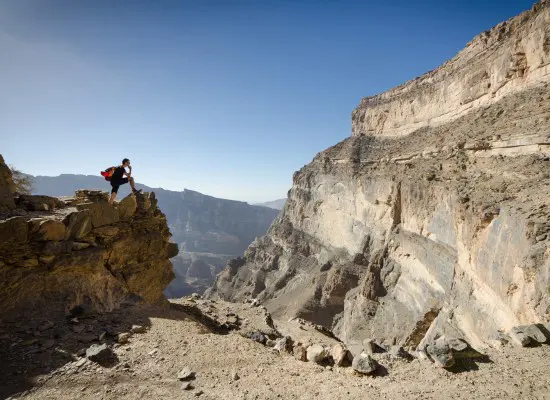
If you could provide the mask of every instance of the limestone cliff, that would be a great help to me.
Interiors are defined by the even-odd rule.
[[[75,197],[61,199],[45,196],[20,196],[15,199],[14,207],[0,215],[0,314],[7,314],[27,310],[45,310],[49,313],[62,312],[91,312],[112,310],[126,300],[139,298],[152,303],[165,301],[163,291],[173,278],[172,266],[169,259],[177,254],[177,245],[169,242],[170,235],[164,214],[158,208],[154,193],[147,193],[125,197],[115,208],[106,201],[106,193],[94,191],[79,191]],[[10,175],[9,170],[0,178],[1,185],[8,186]]]
[[[468,47],[439,69],[384,94],[363,100],[352,116],[353,136],[317,155],[311,163],[295,173],[287,204],[267,235],[251,244],[243,259],[233,260],[219,276],[208,296],[240,301],[254,296],[277,316],[298,316],[329,327],[355,351],[360,351],[362,339],[371,338],[381,342],[415,346],[440,334],[467,339],[473,346],[483,346],[499,331],[505,331],[518,324],[550,320],[550,204],[550,157],[550,3],[540,2],[533,9],[477,37]]]

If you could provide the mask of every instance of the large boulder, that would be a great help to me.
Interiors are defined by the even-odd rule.
[[[57,241],[64,240],[66,235],[66,228],[65,224],[61,221],[52,219],[45,219],[37,218],[29,221],[29,228],[32,234],[32,238],[36,240],[43,241]]]
[[[324,361],[328,354],[326,348],[319,344],[315,344],[313,345],[308,347],[307,350],[307,360],[311,362],[313,362],[320,363]]]
[[[106,344],[97,345],[99,344],[92,344],[86,351],[86,357],[90,360],[101,364],[108,362],[112,360],[116,357],[114,351]]]
[[[63,208],[65,204],[57,198],[49,196],[39,195],[20,195],[17,200],[17,206],[23,208],[29,211],[52,211],[59,208]]]
[[[79,204],[76,206],[79,211],[84,210],[88,210],[91,220],[92,228],[96,228],[102,226],[119,222],[120,219],[118,211],[112,205],[105,201],[101,201],[94,203],[89,203]]]
[[[118,204],[117,208],[119,216],[121,220],[125,220],[131,218],[136,213],[137,207],[137,203],[135,195],[128,195]]]
[[[352,367],[357,373],[364,374],[371,374],[375,372],[378,366],[377,362],[368,354],[362,353],[354,358],[352,363]]]
[[[64,222],[67,227],[66,234],[66,239],[79,239],[83,237],[89,233],[92,229],[91,216],[90,212],[87,210],[81,210],[83,211],[74,212],[65,217]]]

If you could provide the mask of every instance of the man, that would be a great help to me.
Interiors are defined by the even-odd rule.
[[[111,195],[109,201],[110,204],[113,204],[118,192],[119,187],[124,184],[129,183],[131,187],[134,194],[141,192],[141,190],[136,190],[133,177],[131,176],[132,168],[130,165],[130,159],[124,158],[120,166],[116,167],[111,177],[111,184],[112,188]],[[129,172],[125,171],[128,167]]]

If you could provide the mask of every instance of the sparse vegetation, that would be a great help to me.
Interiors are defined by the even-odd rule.
[[[34,181],[33,177],[29,175],[25,174],[12,165],[9,166],[12,172],[12,178],[14,183],[16,187],[16,191],[21,194],[31,194],[33,189]]]

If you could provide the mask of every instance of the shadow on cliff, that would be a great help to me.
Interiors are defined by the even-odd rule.
[[[0,400],[28,391],[46,381],[52,376],[60,373],[70,375],[80,370],[79,361],[85,359],[87,349],[94,344],[106,344],[115,349],[119,346],[117,336],[121,333],[136,331],[131,335],[139,335],[150,327],[154,318],[194,321],[202,325],[205,333],[227,334],[229,330],[219,326],[214,321],[202,315],[195,315],[186,307],[175,303],[165,307],[142,305],[124,306],[110,313],[88,315],[80,310],[75,310],[79,316],[49,315],[45,318],[43,314],[39,317],[24,314],[1,320],[0,331],[0,371]],[[120,364],[115,354],[98,363],[105,368],[113,368]]]

